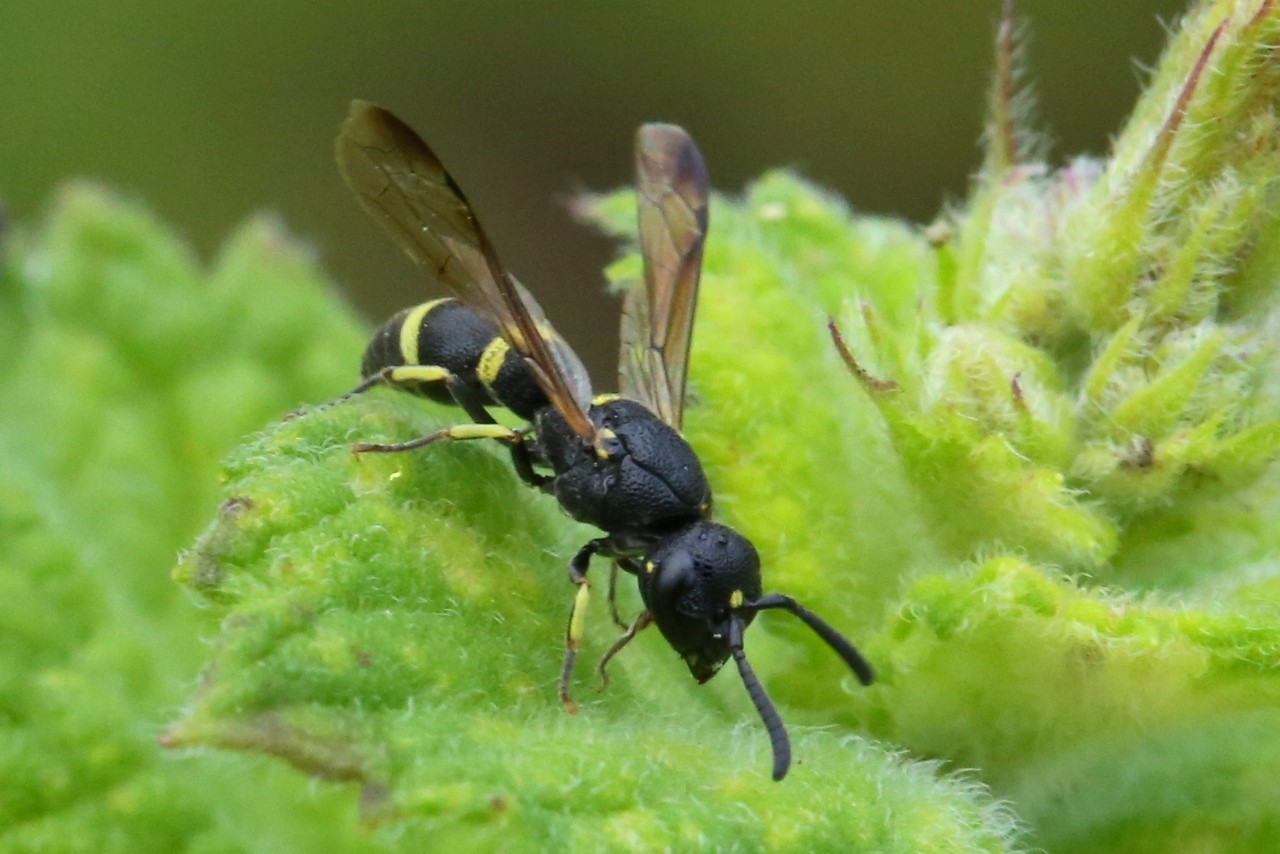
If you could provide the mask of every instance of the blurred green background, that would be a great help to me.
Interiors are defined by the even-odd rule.
[[[149,202],[207,257],[236,223],[257,210],[279,211],[291,229],[311,241],[338,284],[372,321],[426,294],[415,272],[354,205],[332,164],[331,141],[352,97],[375,100],[399,113],[427,138],[466,190],[507,265],[536,292],[558,327],[581,350],[601,387],[612,387],[617,307],[600,290],[611,245],[570,220],[563,202],[575,189],[607,189],[631,180],[631,133],[642,120],[669,120],[688,126],[706,155],[714,186],[730,193],[767,168],[786,164],[845,196],[857,209],[927,222],[946,200],[960,200],[975,164],[1000,1],[711,3],[288,2],[176,3],[158,0],[40,2],[13,0],[0,5],[0,108],[0,194],[12,218],[28,221],[40,213],[52,188],[69,175],[97,177]],[[1103,152],[1139,90],[1140,65],[1153,62],[1184,0],[1022,0],[1017,11],[1031,32],[1029,67],[1056,156]]]

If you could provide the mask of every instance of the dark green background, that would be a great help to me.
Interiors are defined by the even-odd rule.
[[[562,203],[577,188],[604,189],[631,180],[630,135],[642,120],[671,120],[689,127],[705,152],[715,187],[732,192],[766,168],[786,164],[843,194],[857,209],[927,221],[946,199],[960,199],[975,163],[999,0],[931,0],[927,2],[578,2],[175,3],[168,0],[45,2],[10,0],[0,11],[0,196],[17,219],[37,216],[55,184],[72,174],[98,177],[146,200],[209,255],[233,225],[255,210],[278,210],[294,231],[313,241],[325,267],[372,319],[425,294],[417,277],[351,201],[332,164],[331,140],[352,96],[375,100],[395,110],[423,133],[466,189],[509,267],[540,295],[549,315],[587,357],[600,386],[611,386],[616,308],[599,290],[610,246],[570,220]],[[1153,62],[1181,0],[1023,0],[1018,11],[1031,32],[1029,69],[1039,91],[1040,116],[1057,141],[1054,154],[1103,153],[1140,87],[1138,64]]]

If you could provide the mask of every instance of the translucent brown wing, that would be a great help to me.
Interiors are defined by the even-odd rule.
[[[682,424],[688,362],[708,216],[708,180],[702,156],[692,138],[679,126],[649,123],[638,130],[636,145],[637,194],[639,238],[644,270],[644,289],[633,288],[624,300],[621,336],[620,381],[623,394],[642,403],[678,430]]]
[[[595,433],[585,413],[591,399],[589,376],[579,359],[552,328],[535,299],[505,271],[460,188],[425,142],[408,126],[389,111],[367,102],[354,100],[334,146],[340,171],[360,202],[407,254],[460,300],[495,324],[511,347],[525,359],[547,397],[579,435],[590,441]]]

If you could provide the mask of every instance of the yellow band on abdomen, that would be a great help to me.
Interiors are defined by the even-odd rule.
[[[506,340],[500,336],[496,336],[485,348],[477,365],[477,375],[481,383],[488,389],[492,390],[510,347]]]
[[[419,353],[418,349],[419,331],[423,321],[429,312],[442,303],[446,302],[449,298],[439,298],[419,305],[410,310],[402,322],[399,334],[399,346],[403,365],[419,365]]]

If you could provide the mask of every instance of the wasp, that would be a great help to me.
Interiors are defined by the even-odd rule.
[[[712,492],[698,457],[681,434],[688,364],[708,218],[709,186],[702,156],[689,134],[675,125],[646,124],[637,133],[638,230],[645,280],[623,302],[619,394],[595,396],[582,362],[549,323],[534,297],[507,272],[461,190],[422,138],[388,110],[354,101],[335,144],[340,171],[361,204],[412,259],[452,295],[399,312],[377,331],[362,360],[362,382],[348,396],[382,385],[459,405],[471,421],[402,444],[360,444],[357,453],[410,451],[439,441],[494,440],[508,446],[516,472],[527,484],[553,496],[568,515],[605,532],[584,545],[569,562],[568,577],[574,587],[558,694],[567,710],[577,711],[569,692],[589,597],[588,571],[593,556],[611,560],[609,603],[622,633],[597,666],[606,686],[608,662],[643,629],[654,624],[699,683],[707,682],[731,657],[771,740],[774,781],[783,779],[791,763],[787,730],[745,655],[743,634],[761,610],[784,610],[799,618],[839,655],[863,685],[873,682],[872,667],[843,635],[787,595],[763,593],[758,553],[746,536],[712,519]],[[619,568],[637,579],[643,610],[629,625],[618,619],[614,597]],[[487,408],[504,407],[526,422],[520,429],[504,426]]]

